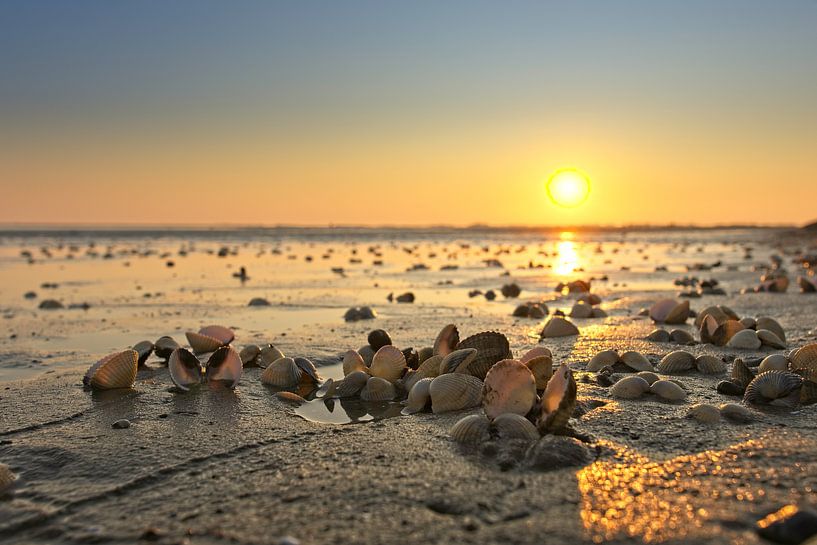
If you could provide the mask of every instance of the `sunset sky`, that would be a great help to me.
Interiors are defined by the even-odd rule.
[[[313,1],[261,2],[49,2],[5,0],[0,9],[0,223],[207,224],[305,224],[492,225],[804,223],[817,218],[817,1],[791,1],[405,2]],[[544,183],[556,169],[579,167],[591,179],[592,195],[578,208],[560,208],[549,201]]]

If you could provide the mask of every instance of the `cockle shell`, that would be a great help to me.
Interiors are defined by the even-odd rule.
[[[371,366],[375,353],[374,349],[369,345],[367,344],[360,347],[357,351],[362,358],[366,366],[369,367]]]
[[[527,362],[523,362],[530,370],[534,377],[537,391],[541,391],[545,389],[553,373],[552,358],[548,356],[540,356],[529,360]]]
[[[762,360],[758,368],[758,373],[773,370],[788,370],[789,364],[788,358],[784,355],[780,354],[772,354]]]
[[[144,365],[149,356],[151,355],[154,349],[154,344],[149,341],[142,341],[136,344],[131,348],[136,351],[138,355],[138,366]]]
[[[744,328],[749,329],[756,329],[756,321],[754,318],[750,317],[744,317],[739,320],[739,321]]]
[[[742,331],[754,331],[745,329],[739,321],[729,319],[718,325],[716,329],[711,334],[709,342],[718,346],[726,346],[732,339],[736,335]]]
[[[558,316],[554,316],[547,321],[541,333],[541,338],[552,338],[576,335],[579,335],[579,330],[574,324],[563,318]]]
[[[11,470],[8,465],[0,463],[0,496],[4,495],[7,491],[11,489],[16,479],[15,474]]]
[[[235,388],[240,381],[243,371],[243,365],[237,351],[233,348],[229,346],[222,346],[213,353],[208,360],[206,368],[206,378],[208,382],[220,381],[230,388]]]
[[[619,354],[614,350],[605,350],[596,354],[588,363],[587,370],[591,372],[597,372],[602,370],[603,368],[612,366],[619,361]]]
[[[168,336],[162,336],[154,344],[154,351],[157,356],[165,360],[168,360],[173,351],[177,348],[179,348],[179,344],[172,338]]]
[[[519,439],[527,441],[535,441],[540,438],[540,434],[535,425],[523,416],[515,413],[505,413],[496,417],[491,424],[500,440],[507,440]]]
[[[402,377],[407,368],[405,356],[399,349],[392,345],[386,345],[377,351],[374,356],[370,368],[370,372],[372,376],[382,378],[393,384]]]
[[[781,325],[773,318],[765,316],[761,316],[756,319],[756,330],[765,329],[774,333],[782,342],[786,343],[786,337],[785,332]]]
[[[745,389],[748,385],[756,376],[740,358],[736,358],[733,363],[731,373],[732,382]]]
[[[708,343],[715,344],[713,337],[718,330],[720,325],[711,315],[707,315],[703,320],[699,328],[700,338],[702,343]]]
[[[322,378],[313,362],[307,358],[301,357],[295,357],[294,361],[301,371],[302,375],[302,380],[305,379],[310,381],[316,384],[321,382]]]
[[[418,365],[421,364],[428,359],[433,355],[433,347],[422,347],[418,352]]]
[[[482,444],[490,439],[490,422],[483,414],[473,414],[465,417],[461,419],[451,428],[450,433],[451,437],[458,443],[462,445],[476,446]]]
[[[452,373],[452,372],[465,373],[469,374],[469,366],[476,358],[477,354],[477,350],[472,348],[456,349],[444,357],[439,367],[439,374]]]
[[[705,374],[718,374],[726,372],[726,364],[720,359],[711,355],[700,355],[695,360],[695,366],[698,371]]]
[[[455,324],[448,324],[440,331],[434,342],[432,349],[432,353],[436,355],[438,354],[444,356],[446,355],[455,349],[459,343],[459,333]]]
[[[670,333],[663,329],[654,329],[646,338],[646,340],[654,342],[663,342],[661,343],[669,342],[671,339]]]
[[[756,335],[763,345],[769,346],[775,349],[784,349],[786,345],[775,333],[769,330],[765,329],[759,329],[756,331]]]
[[[363,359],[357,351],[353,350],[348,350],[343,357],[342,369],[345,376],[355,371],[359,371],[368,372],[368,368]]]
[[[282,351],[273,345],[269,344],[261,349],[258,357],[256,361],[257,365],[262,368],[267,368],[271,364],[285,356]]]
[[[804,369],[817,370],[817,343],[810,343],[800,348],[795,352],[790,355],[791,367],[793,369]]]
[[[680,344],[686,344],[693,343],[695,340],[693,336],[688,332],[684,330],[680,329],[675,329],[670,332],[670,337],[672,342]]]
[[[171,355],[168,361],[168,370],[172,381],[177,388],[183,391],[188,391],[191,387],[201,383],[203,376],[201,364],[197,357],[189,351],[183,348],[177,348]]]
[[[329,378],[316,390],[315,394],[315,398],[330,398],[335,396],[336,392],[337,385],[333,379]]]
[[[660,379],[660,377],[654,373],[649,371],[643,371],[636,373],[636,376],[640,377],[647,381],[647,383],[651,386],[652,384]]]
[[[515,413],[524,416],[530,411],[537,399],[535,378],[527,366],[516,360],[505,359],[496,363],[490,370],[485,379],[482,397],[482,402],[485,412],[489,419],[493,419],[504,413]]]
[[[678,302],[671,299],[665,299],[659,301],[652,305],[649,315],[656,323],[679,324],[684,323],[687,319],[689,315],[689,301]]]
[[[719,410],[722,416],[732,421],[740,423],[749,423],[756,419],[755,418],[752,412],[744,406],[734,403],[720,404]]]
[[[729,315],[725,312],[724,312],[720,306],[710,306],[699,312],[695,319],[694,324],[696,328],[700,329],[707,316],[712,316],[714,322],[716,326],[729,319]]]
[[[227,335],[226,331],[231,331],[226,328],[221,328],[221,326],[210,326],[201,329],[198,333],[190,331],[185,333],[189,344],[195,354],[200,354],[214,351],[220,347],[229,344],[233,339],[232,334]],[[225,341],[222,339],[230,339]],[[213,335],[219,335],[218,337]]]
[[[610,388],[610,394],[614,397],[624,399],[635,399],[640,397],[645,393],[650,390],[650,384],[642,377],[635,375],[630,375],[619,380]]]
[[[432,410],[435,414],[470,408],[478,406],[482,399],[483,382],[474,376],[458,373],[450,373],[441,375],[433,379],[429,386],[429,393],[431,398]]]
[[[682,373],[691,369],[695,366],[695,356],[688,352],[681,350],[677,350],[665,355],[655,368],[663,374],[673,374]]]
[[[747,385],[743,400],[746,404],[773,404],[792,408],[798,406],[800,399],[800,392],[803,380],[799,375],[786,371],[773,370],[760,373]]]
[[[434,378],[439,376],[440,365],[444,357],[440,355],[433,355],[419,365],[418,369],[410,375],[406,375],[403,380],[403,387],[409,392],[416,382],[424,378]]]
[[[728,342],[726,346],[737,349],[758,350],[761,346],[761,342],[756,331],[748,329],[743,329],[745,330],[738,331]]]
[[[674,401],[684,400],[686,397],[686,393],[677,383],[667,380],[659,380],[650,385],[650,391],[655,394],[664,399]]]
[[[652,365],[648,359],[640,353],[635,351],[628,351],[623,353],[619,356],[619,360],[632,370],[639,371],[652,371],[654,370]]]
[[[696,404],[688,409],[687,416],[705,424],[713,424],[720,421],[721,414],[718,408],[709,404]]]
[[[300,383],[302,372],[292,357],[284,357],[276,360],[269,365],[261,374],[261,382],[274,387],[287,389],[296,387]]]
[[[425,378],[416,382],[409,392],[405,408],[402,409],[401,414],[408,415],[416,413],[424,410],[431,400],[430,393],[430,385],[433,380],[432,378]]]
[[[239,352],[239,356],[244,366],[252,366],[256,365],[256,364],[261,352],[261,348],[256,345],[247,345]]]
[[[304,404],[308,401],[301,396],[295,393],[287,391],[279,391],[274,394],[273,397],[282,402],[295,406],[299,406]]]
[[[366,384],[370,376],[366,373],[362,371],[353,371],[342,380],[336,383],[335,394],[337,397],[342,398],[357,396]]]
[[[224,345],[230,344],[235,339],[235,335],[232,329],[223,326],[215,325],[207,326],[201,328],[198,333],[205,336],[216,339]]]
[[[476,349],[478,352],[474,361],[470,363],[469,370],[470,374],[482,380],[494,364],[499,361],[510,357],[510,348],[508,340],[503,334],[497,332],[489,331],[476,334],[465,339],[457,345],[457,349],[472,348]]]
[[[536,346],[525,353],[519,360],[522,363],[526,363],[531,360],[538,357],[544,356],[548,357],[552,359],[552,354],[551,350],[546,347],[542,346]]]
[[[111,389],[130,388],[134,385],[138,366],[138,355],[135,350],[129,349],[106,356],[98,361],[88,369],[83,379],[84,385],[96,389]]]
[[[393,400],[396,396],[396,390],[393,383],[383,378],[375,376],[371,376],[367,381],[365,385],[360,392],[360,398],[365,401],[388,401]]]
[[[564,363],[554,374],[543,393],[541,401],[541,410],[536,423],[537,429],[542,433],[558,431],[566,426],[574,410],[576,401],[577,387],[572,370]]]
[[[573,306],[570,312],[570,317],[582,319],[589,318],[593,316],[593,310],[592,306],[582,301],[577,301]]]

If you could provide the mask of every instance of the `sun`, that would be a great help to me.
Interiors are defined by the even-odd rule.
[[[558,170],[551,175],[546,185],[548,195],[553,203],[562,207],[571,208],[577,207],[584,203],[588,198],[590,194],[590,181],[587,175],[579,170],[574,168],[564,168]]]

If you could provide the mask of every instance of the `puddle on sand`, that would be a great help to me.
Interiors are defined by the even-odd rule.
[[[349,424],[370,422],[399,416],[403,406],[400,402],[369,402],[354,398],[339,399],[332,398],[330,399],[316,399],[303,404],[295,409],[295,414],[311,422],[334,424]]]

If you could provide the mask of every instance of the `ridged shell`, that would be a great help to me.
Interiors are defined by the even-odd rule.
[[[157,356],[165,360],[168,360],[173,351],[180,346],[174,339],[168,336],[162,336],[154,344],[154,350]]]
[[[755,418],[752,412],[744,406],[734,403],[721,404],[719,408],[720,412],[723,417],[735,422],[744,423],[749,423],[755,420]]]
[[[373,358],[370,370],[371,376],[382,378],[393,384],[402,377],[407,368],[405,356],[399,349],[392,345],[386,345],[377,351]]]
[[[684,330],[680,329],[675,329],[670,332],[670,337],[672,342],[680,344],[686,344],[691,343],[695,341],[694,337],[688,332]]]
[[[476,349],[478,352],[476,357],[469,367],[470,373],[480,379],[484,379],[488,372],[495,363],[503,359],[510,357],[510,348],[508,340],[503,334],[497,332],[489,331],[479,333],[469,337],[462,341],[457,345],[457,349],[472,348]]]
[[[664,321],[667,324],[681,324],[685,323],[689,316],[690,307],[690,303],[688,300],[680,303],[669,313]]]
[[[455,324],[448,324],[440,331],[435,340],[432,348],[432,352],[435,356],[438,354],[444,356],[446,355],[455,349],[459,343],[459,333]]]
[[[482,399],[483,382],[474,376],[458,373],[441,375],[433,379],[429,387],[429,393],[431,398],[432,410],[435,414],[465,409],[478,406]]]
[[[710,342],[718,346],[725,346],[730,342],[733,337],[742,331],[753,331],[745,329],[739,321],[735,320],[727,320],[720,324],[711,335]]]
[[[570,317],[581,319],[593,317],[593,307],[585,302],[577,301],[573,306],[570,312]]]
[[[500,440],[506,441],[516,439],[528,441],[535,441],[540,438],[540,434],[535,425],[523,416],[513,413],[506,413],[496,417],[492,422],[492,426]]]
[[[747,385],[743,400],[746,404],[771,404],[795,408],[800,402],[800,391],[803,380],[799,375],[786,371],[767,371],[758,375]]]
[[[670,341],[671,337],[669,332],[663,329],[654,329],[646,338],[646,340],[654,342],[660,342],[665,343]]]
[[[186,332],[187,340],[195,354],[201,354],[214,351],[224,345],[221,341],[213,337],[193,332]]]
[[[769,330],[765,329],[758,329],[756,333],[759,340],[761,341],[762,345],[769,346],[775,349],[782,349],[787,348],[785,344],[776,334]]]
[[[677,383],[667,380],[659,380],[650,385],[650,391],[655,394],[664,399],[674,401],[684,400],[686,397],[686,393]]]
[[[421,411],[431,402],[430,391],[430,386],[433,379],[431,378],[424,378],[415,383],[408,395],[405,406],[400,413],[407,416]]]
[[[804,369],[817,370],[817,343],[811,343],[802,347],[790,356],[791,366],[792,369]]]
[[[712,405],[706,404],[696,404],[688,409],[687,416],[705,424],[713,424],[720,421],[721,414],[718,408]]]
[[[418,352],[418,364],[421,364],[428,359],[434,355],[432,347],[422,347]]]
[[[540,356],[523,363],[529,368],[535,379],[537,392],[545,389],[553,373],[552,358],[548,356]]]
[[[623,399],[635,399],[640,397],[650,389],[650,384],[642,377],[635,375],[630,375],[619,380],[610,388],[610,393],[613,397]]]
[[[270,344],[262,348],[256,362],[259,367],[266,368],[271,364],[285,356],[283,352],[275,346]]]
[[[560,430],[566,426],[575,409],[577,386],[571,369],[564,363],[554,374],[543,393],[541,401],[541,410],[536,423],[537,428],[542,434]]]
[[[720,359],[714,356],[708,355],[701,355],[696,358],[695,362],[695,366],[698,371],[705,374],[718,374],[726,372],[726,364]]]
[[[338,398],[356,397],[366,384],[370,376],[366,373],[362,371],[353,371],[342,380],[336,383],[335,394]]]
[[[151,355],[154,349],[154,344],[149,341],[142,341],[136,344],[131,348],[136,351],[138,356],[138,365],[144,365],[149,356]]]
[[[548,357],[552,359],[552,354],[551,350],[546,347],[542,346],[536,346],[525,353],[519,360],[522,363],[526,363],[531,360],[538,357],[544,356]]]
[[[757,332],[753,330],[745,329],[744,330],[738,331],[729,341],[726,346],[737,349],[756,350],[761,347],[761,341],[758,337]]]
[[[736,358],[733,363],[731,373],[732,382],[745,389],[751,381],[755,378],[755,374],[748,367],[741,358]]]
[[[619,355],[619,360],[632,370],[639,371],[652,371],[654,370],[653,366],[647,358],[640,353],[635,351],[629,351]]]
[[[239,356],[244,366],[251,366],[256,365],[258,359],[260,355],[261,351],[260,347],[256,345],[247,345],[239,352]]]
[[[168,370],[172,381],[177,388],[183,391],[189,390],[192,386],[200,384],[203,377],[203,373],[200,361],[189,351],[183,348],[177,348],[171,355],[168,361]]]
[[[772,354],[763,359],[758,368],[758,373],[773,370],[788,370],[789,362],[786,356],[781,354]]]
[[[321,382],[322,378],[313,362],[307,358],[301,357],[295,357],[294,361],[301,371],[302,375],[301,379],[307,379],[316,384]]]
[[[695,356],[688,352],[681,350],[677,350],[665,355],[656,367],[658,371],[664,374],[671,374],[682,373],[691,369],[695,366]]]
[[[486,377],[482,397],[482,404],[487,416],[492,419],[504,413],[515,413],[524,416],[530,411],[537,399],[535,378],[527,366],[515,360],[506,359],[497,363],[491,368]]]
[[[305,398],[295,393],[287,391],[279,391],[274,394],[273,397],[281,401],[294,406],[298,406],[302,405],[307,402]]]
[[[651,306],[649,310],[649,315],[652,320],[659,323],[663,323],[672,312],[678,305],[679,303],[672,299],[664,299],[658,301]]]
[[[786,343],[786,337],[785,332],[781,325],[773,318],[765,316],[761,316],[756,319],[756,330],[765,329],[770,331],[776,335],[782,342]]]
[[[1,496],[11,489],[16,479],[15,474],[11,470],[8,465],[0,463],[0,496]]]
[[[93,365],[87,372],[83,381],[86,385],[96,389],[111,389],[130,388],[134,385],[138,366],[138,353],[131,349],[106,356]]]
[[[406,375],[403,382],[403,387],[408,391],[410,391],[414,384],[418,381],[424,378],[434,378],[439,376],[439,371],[440,365],[444,357],[440,355],[434,355],[421,363],[416,371],[410,375]]]
[[[614,350],[605,350],[596,354],[588,363],[587,370],[591,372],[597,372],[606,367],[610,367],[619,361],[619,354]]]
[[[578,335],[580,330],[572,323],[565,319],[557,316],[554,316],[547,321],[541,333],[541,338],[555,338],[567,336]]]
[[[344,375],[345,376],[355,371],[359,371],[368,372],[368,368],[363,359],[357,351],[353,350],[349,350],[344,354],[343,359],[342,367]]]
[[[261,382],[274,387],[287,389],[296,387],[300,383],[301,377],[301,370],[295,362],[293,358],[287,357],[276,359],[261,373]]]
[[[700,329],[707,316],[711,316],[717,326],[730,318],[719,306],[710,306],[699,312],[695,319],[694,325],[695,323],[696,328]]]
[[[240,357],[237,351],[229,346],[223,346],[215,351],[208,360],[206,370],[206,378],[208,382],[217,381],[223,382],[230,388],[235,388],[240,381],[243,371],[243,365]]]
[[[229,328],[217,325],[212,325],[210,326],[202,327],[198,333],[202,335],[216,339],[224,345],[230,344],[235,338],[234,332]]]
[[[477,446],[482,444],[490,439],[490,422],[484,415],[478,414],[467,416],[461,419],[451,428],[450,433],[451,437],[458,443],[462,445]]]
[[[640,377],[647,381],[650,386],[661,378],[653,372],[647,371],[642,371],[637,373],[636,372],[636,376]]]
[[[370,345],[367,344],[360,347],[357,351],[362,358],[366,366],[369,367],[371,366],[375,353],[375,352]]]
[[[396,390],[392,382],[380,377],[372,376],[367,381],[365,385],[360,392],[360,399],[367,401],[392,401],[396,396]]]
[[[451,373],[456,372],[469,374],[469,366],[476,358],[477,354],[477,350],[472,348],[456,349],[443,358],[439,368],[440,374]]]

